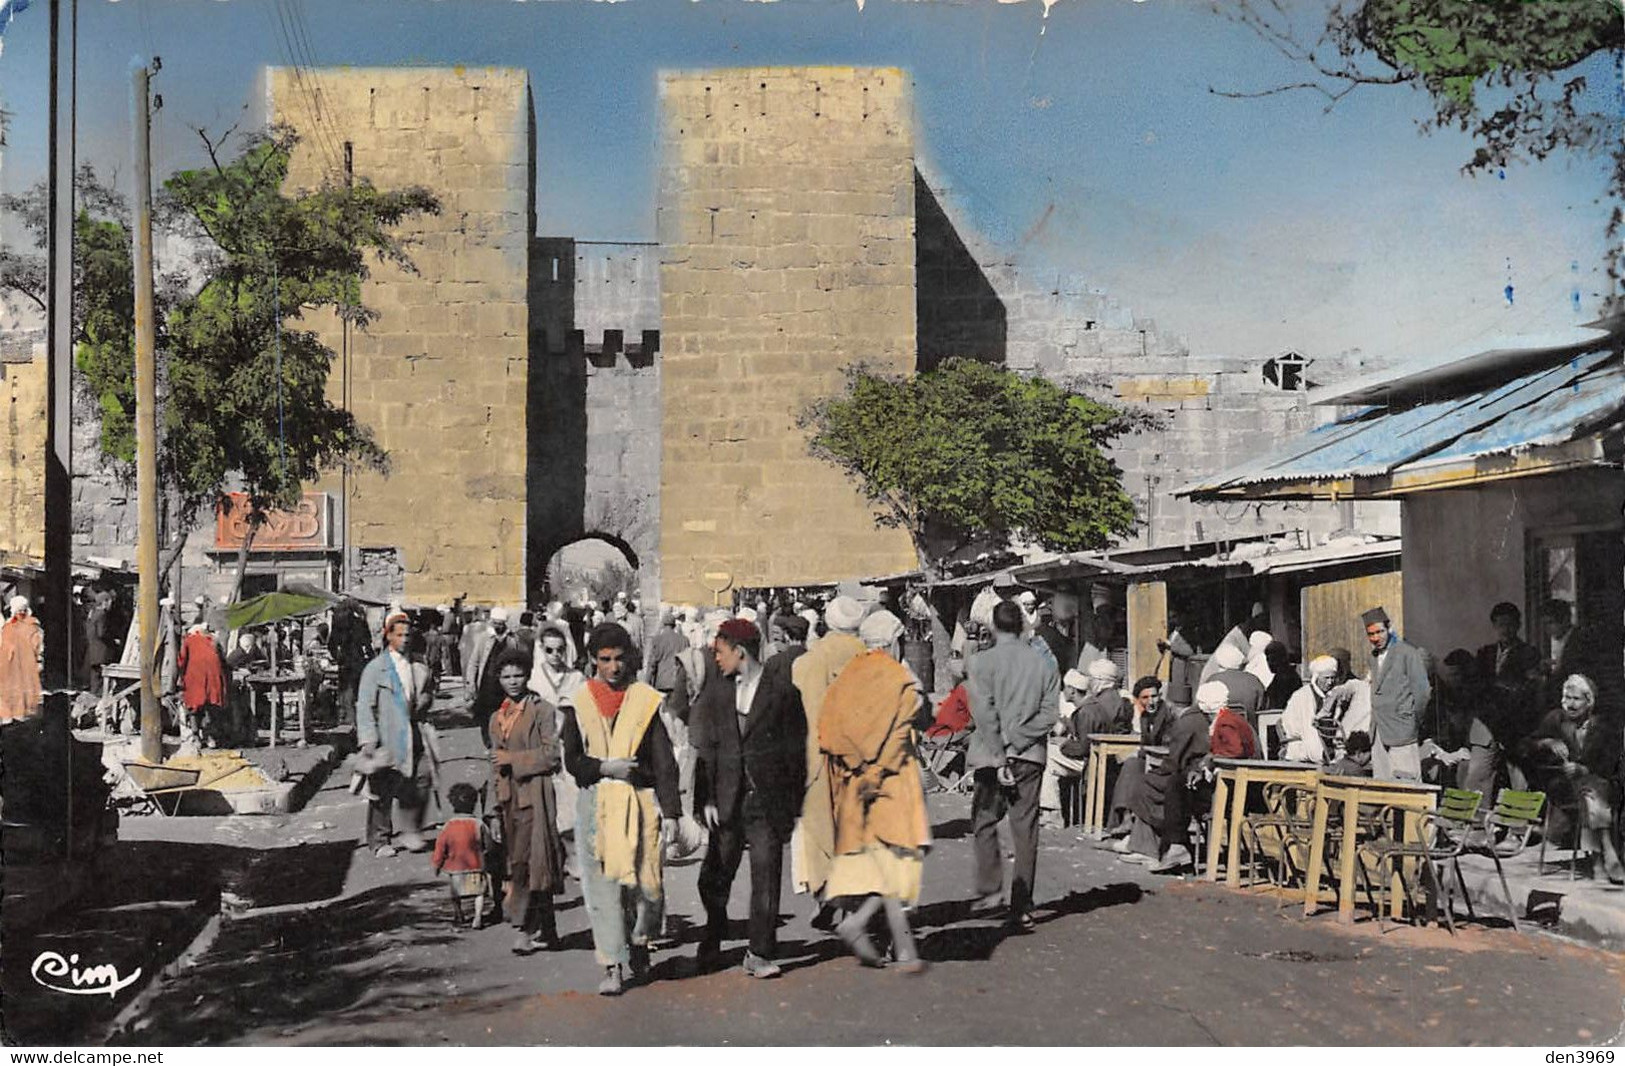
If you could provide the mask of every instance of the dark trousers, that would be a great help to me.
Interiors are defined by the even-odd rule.
[[[368,784],[374,798],[369,803],[367,826],[367,842],[369,847],[375,848],[390,841],[394,831],[392,812],[393,801],[399,801],[408,823],[404,830],[414,832],[420,830],[428,785],[428,770],[426,758],[419,757],[413,777],[409,778],[393,767],[377,771],[369,777]]]
[[[706,941],[717,945],[726,937],[729,893],[745,849],[749,849],[751,888],[748,928],[750,952],[767,960],[776,956],[776,930],[781,896],[784,838],[772,828],[752,789],[741,797],[735,819],[712,830],[697,884],[707,916]]]
[[[345,667],[340,667],[336,702],[338,713],[338,724],[342,727],[346,726],[353,727],[356,723],[356,707],[358,696],[360,673]]]
[[[1011,916],[1023,915],[1031,908],[1036,871],[1040,790],[1044,766],[1038,763],[1016,761],[1010,765],[1016,782],[1012,790],[998,784],[996,768],[980,768],[975,771],[972,817],[976,868],[976,891],[979,896],[993,895],[1002,889],[1003,865],[997,832],[998,821],[1008,817],[1012,833],[1015,855],[1010,901]]]
[[[1165,798],[1163,823],[1157,831],[1163,852],[1175,845],[1190,847],[1189,826],[1192,813],[1203,809],[1210,802],[1211,790],[1200,784],[1194,791],[1178,776],[1170,784]]]

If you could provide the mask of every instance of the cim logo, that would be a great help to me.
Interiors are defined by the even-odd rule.
[[[44,951],[33,960],[30,972],[36,983],[50,990],[72,995],[107,995],[111,998],[137,980],[142,972],[139,967],[129,975],[121,977],[117,968],[111,964],[102,964],[83,968],[79,966],[80,957],[77,953],[66,958],[54,951]]]

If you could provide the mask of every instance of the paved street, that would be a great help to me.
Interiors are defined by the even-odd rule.
[[[1007,939],[993,922],[967,916],[971,863],[967,798],[933,798],[936,844],[927,865],[926,897],[916,916],[924,956],[936,965],[923,977],[858,969],[834,940],[809,928],[809,903],[786,892],[781,937],[786,973],[779,981],[751,981],[737,969],[694,977],[697,860],[668,870],[669,899],[681,945],[657,955],[653,982],[610,1001],[592,993],[599,975],[575,881],[560,913],[563,950],[521,959],[508,953],[509,928],[454,929],[444,884],[433,879],[426,855],[382,860],[338,845],[361,835],[364,809],[340,772],[309,807],[277,830],[303,842],[277,881],[279,893],[308,882],[314,898],[342,879],[343,891],[328,901],[257,908],[222,922],[219,934],[187,969],[155,986],[118,1040],[147,1044],[258,1043],[647,1043],[1144,1043],[1174,1045],[1295,1044],[1585,1044],[1616,1040],[1625,1017],[1625,960],[1548,936],[1473,926],[1453,937],[1440,930],[1339,926],[1326,915],[1306,922],[1271,899],[1183,879],[1157,879],[1064,831],[1046,833],[1040,859],[1038,926],[1031,935]],[[473,731],[454,729],[453,776],[478,773]],[[746,882],[741,877],[734,894],[735,933],[742,937]],[[253,832],[253,820],[233,819],[219,825]],[[744,944],[736,939],[725,958],[737,964]]]

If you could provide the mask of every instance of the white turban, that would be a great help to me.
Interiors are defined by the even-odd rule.
[[[759,616],[756,610],[748,606],[744,606],[739,609],[734,617],[754,623],[757,621]]]
[[[30,612],[30,602],[26,596],[16,595],[11,598],[9,602],[9,607],[10,613],[14,616],[23,612]]]
[[[1088,676],[1093,679],[1105,681],[1120,681],[1120,671],[1116,664],[1110,659],[1102,658],[1090,662],[1086,669]]]
[[[1036,594],[1030,590],[1021,592],[1017,597],[1018,602],[1025,606],[1032,606],[1036,604],[1037,600]]]
[[[856,632],[863,620],[864,614],[863,606],[854,599],[845,595],[836,597],[826,606],[825,619],[831,629],[844,632]]]
[[[1069,669],[1064,676],[1063,681],[1064,686],[1080,690],[1086,689],[1088,679],[1086,676],[1075,669]]]
[[[905,626],[898,617],[885,609],[875,611],[861,622],[858,633],[865,645],[872,649],[890,647],[905,631]]]
[[[1249,640],[1250,647],[1249,658],[1261,657],[1266,646],[1274,639],[1267,631],[1260,630],[1252,633]]]
[[[1226,706],[1229,698],[1229,690],[1223,682],[1217,681],[1209,681],[1199,687],[1196,693],[1196,701],[1198,706],[1204,713],[1215,715]]]
[[[815,632],[820,620],[818,612],[810,608],[799,611],[799,615],[808,622],[810,630]]]
[[[490,612],[490,621],[494,623],[507,623],[509,620],[509,611],[504,607],[498,606],[492,608]]]
[[[1243,668],[1247,661],[1246,654],[1232,643],[1221,643],[1213,654],[1213,659],[1222,669],[1231,670]]]
[[[1309,671],[1312,677],[1317,676],[1336,675],[1340,669],[1339,664],[1336,659],[1330,656],[1323,655],[1312,659],[1309,665]]]

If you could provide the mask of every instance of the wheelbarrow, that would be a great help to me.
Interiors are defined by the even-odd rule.
[[[195,790],[202,771],[198,769],[178,768],[141,761],[124,761],[123,766],[130,779],[143,790],[146,798],[159,813],[170,817],[177,812],[185,793]],[[173,803],[167,811],[162,802],[166,799],[173,799]]]

